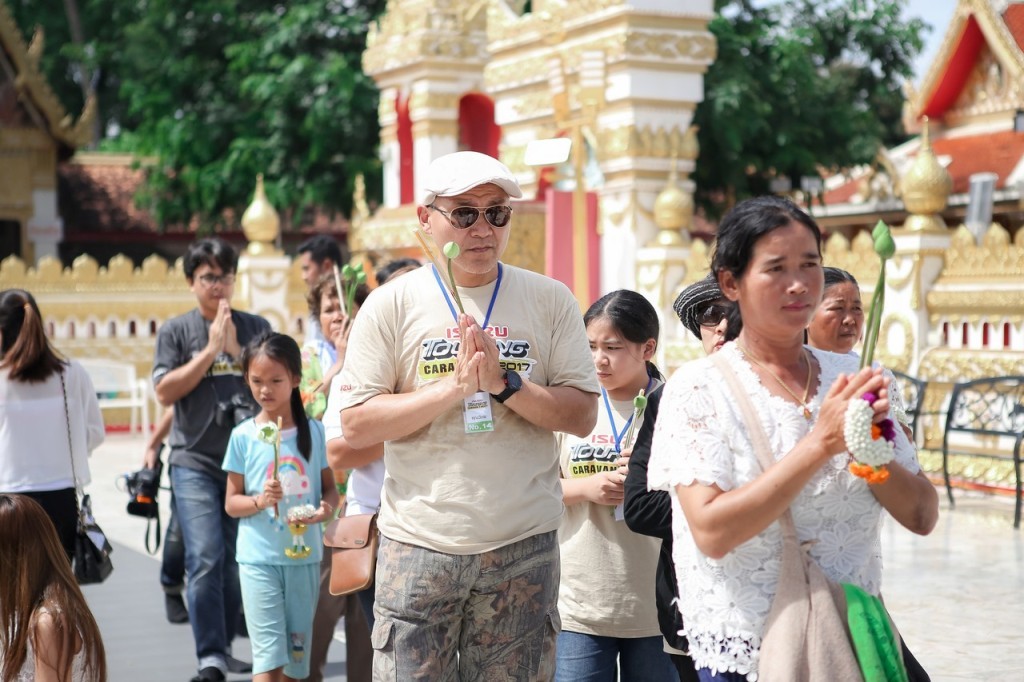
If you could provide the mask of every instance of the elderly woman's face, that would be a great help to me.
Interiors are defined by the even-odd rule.
[[[808,329],[809,344],[817,348],[843,354],[849,353],[860,339],[863,327],[864,315],[859,287],[851,282],[841,282],[830,287],[825,291],[822,303],[819,305]]]
[[[718,351],[725,343],[728,326],[728,313],[732,304],[725,297],[701,305],[697,312],[701,341],[704,351],[708,355]]]
[[[723,282],[723,290],[731,300],[740,302],[743,313],[744,331],[781,340],[803,335],[821,300],[823,285],[823,271],[817,241],[809,228],[796,222],[790,223],[763,236],[755,243],[751,259],[741,279],[737,280],[729,275]]]

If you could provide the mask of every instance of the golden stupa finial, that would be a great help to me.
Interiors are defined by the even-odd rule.
[[[659,230],[654,243],[661,246],[684,246],[690,243],[689,230],[692,224],[694,205],[692,195],[680,186],[678,180],[678,161],[674,152],[673,153],[669,175],[666,185],[655,199],[653,211],[654,221]]]
[[[361,173],[355,177],[354,186],[351,224],[355,228],[359,227],[369,219],[370,215],[370,210],[367,202],[365,180],[364,175]]]
[[[922,231],[946,230],[946,225],[939,215],[946,207],[948,198],[952,190],[952,179],[948,172],[939,162],[934,153],[931,145],[929,120],[926,115],[923,120],[921,147],[909,170],[905,173],[900,182],[904,204],[910,214],[904,226],[907,230]]]
[[[274,244],[279,234],[280,228],[280,217],[265,195],[263,174],[259,173],[257,177],[256,186],[252,202],[242,216],[242,225],[244,234],[249,242],[247,252],[252,255],[269,255],[278,252]]]

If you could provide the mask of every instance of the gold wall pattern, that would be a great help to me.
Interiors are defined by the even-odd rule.
[[[952,237],[950,247],[946,254],[945,265],[939,283],[960,279],[977,280],[981,279],[994,280],[1000,279],[1020,281],[1024,276],[1024,229],[1018,230],[1013,244],[1006,229],[994,222],[982,237],[981,244],[977,244],[972,233],[963,225],[957,228]]]
[[[854,238],[851,243],[844,235],[835,232],[826,240],[823,250],[823,259],[825,265],[845,270],[856,278],[862,291],[873,291],[875,282],[877,281],[880,267],[878,258],[874,251],[873,242],[869,233],[862,230]]]

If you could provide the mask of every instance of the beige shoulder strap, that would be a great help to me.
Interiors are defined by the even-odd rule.
[[[765,471],[775,463],[766,434],[749,396],[743,388],[739,380],[726,358],[718,352],[709,357],[711,362],[722,375],[741,413],[756,456],[763,471]],[[789,508],[778,518],[784,538],[796,540],[795,526]]]

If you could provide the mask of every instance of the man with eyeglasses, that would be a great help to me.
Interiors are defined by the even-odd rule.
[[[510,199],[523,196],[515,177],[499,160],[473,152],[458,152],[435,159],[426,171],[417,218],[439,253],[449,241],[460,246],[452,265],[458,297],[449,290],[444,263],[423,267],[370,294],[354,324],[345,367],[336,383],[341,391],[342,427],[349,446],[360,449],[384,440],[386,473],[379,523],[381,533],[373,633],[375,679],[552,679],[555,637],[560,627],[556,604],[559,565],[556,532],[563,512],[554,431],[587,435],[596,423],[598,387],[580,310],[568,288],[552,279],[499,262],[512,234]]]
[[[187,599],[200,673],[192,680],[200,682],[224,680],[227,672],[248,672],[249,668],[231,658],[231,643],[241,604],[235,549],[238,522],[224,513],[226,474],[220,469],[231,431],[238,422],[256,413],[251,394],[245,385],[239,360],[242,348],[253,338],[270,327],[264,318],[230,309],[238,257],[234,249],[221,239],[213,238],[194,241],[183,258],[185,277],[197,301],[196,309],[165,322],[158,332],[153,372],[156,395],[162,405],[174,407],[169,457],[174,509],[182,530],[187,576]]]

